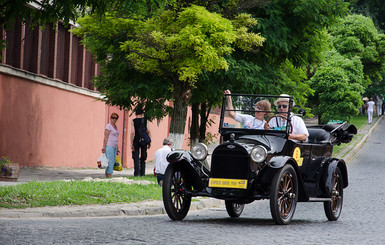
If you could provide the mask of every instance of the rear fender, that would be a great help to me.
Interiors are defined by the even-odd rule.
[[[331,193],[333,186],[332,177],[333,179],[333,174],[337,166],[338,166],[341,172],[343,180],[343,188],[346,188],[348,185],[348,177],[346,165],[344,160],[340,159],[332,159],[328,165],[327,168],[326,176],[324,178],[325,182],[325,186],[327,193]]]
[[[270,171],[274,171],[275,172],[279,169],[281,169],[284,165],[289,164],[293,166],[296,172],[298,181],[298,188],[299,186],[298,195],[299,193],[298,201],[300,202],[304,202],[309,200],[309,197],[305,187],[303,179],[298,167],[297,163],[293,157],[285,156],[274,156],[276,157],[272,157],[268,163],[268,166],[270,166]]]
[[[173,151],[167,156],[167,160],[170,162],[169,166],[172,165],[176,167],[176,168],[184,173],[184,176],[185,180],[193,186],[195,190],[199,190],[204,189],[205,185],[200,176],[200,172],[198,172],[199,168],[195,162],[194,158],[191,155],[188,151]]]

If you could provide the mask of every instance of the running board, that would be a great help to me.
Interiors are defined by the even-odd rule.
[[[322,202],[331,201],[331,198],[309,198],[309,202]]]

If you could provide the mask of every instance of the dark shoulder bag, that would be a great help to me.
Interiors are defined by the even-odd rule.
[[[151,143],[151,138],[148,136],[146,126],[145,120],[146,119],[142,118],[139,130],[140,135],[139,139],[139,143],[142,147],[143,146],[147,145]]]

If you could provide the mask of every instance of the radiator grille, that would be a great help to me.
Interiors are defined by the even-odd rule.
[[[213,153],[212,158],[211,169],[213,178],[220,178],[243,179],[248,179],[249,167],[249,163],[250,159],[247,151],[242,147],[238,145],[234,146],[233,144],[229,149],[228,145],[224,145],[217,148]]]

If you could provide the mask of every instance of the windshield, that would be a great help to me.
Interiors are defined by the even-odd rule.
[[[270,130],[286,132],[290,129],[290,113],[292,109],[293,102],[292,98],[288,96],[284,97],[280,96],[258,95],[232,94],[225,94],[223,101],[221,117],[221,131],[226,130]]]

